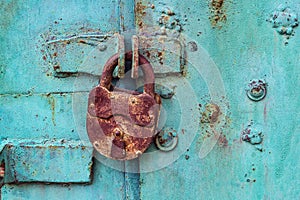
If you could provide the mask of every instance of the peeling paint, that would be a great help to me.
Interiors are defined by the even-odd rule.
[[[241,133],[241,137],[243,141],[247,142],[255,146],[257,150],[262,151],[262,147],[261,144],[263,141],[263,135],[261,130],[258,129],[261,129],[257,127],[255,128],[253,127],[253,123],[252,123],[246,127]]]
[[[227,19],[224,7],[225,1],[223,0],[210,0],[209,4],[210,12],[211,13],[210,18],[209,17],[212,27],[222,28],[221,22],[225,23]]]
[[[175,10],[170,8],[170,7],[165,6],[161,8],[160,12],[160,16],[158,20],[158,22],[161,27],[161,28],[166,29],[174,30],[178,32],[181,32],[183,28],[183,25],[180,18],[180,15],[174,11]]]
[[[208,104],[205,106],[205,110],[202,114],[201,123],[214,123],[218,121],[218,117],[222,114],[221,113],[219,106],[215,104]]]
[[[144,3],[140,1],[136,3],[135,8],[135,17],[136,23],[140,29],[143,29],[144,24],[143,23],[143,18],[146,14],[146,10],[148,6],[143,4]]]
[[[272,12],[272,13],[267,21],[269,21],[279,34],[286,36],[292,35],[294,32],[295,26],[296,28],[299,24],[298,19],[298,15],[289,7],[282,5],[280,5],[276,10]]]

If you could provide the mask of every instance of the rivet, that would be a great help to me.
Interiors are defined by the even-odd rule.
[[[177,134],[174,129],[168,128],[164,128],[164,129],[160,131],[157,135],[155,139],[156,146],[162,151],[170,151],[174,149],[177,145],[178,141],[178,137]]]
[[[118,138],[122,138],[123,137],[123,133],[119,128],[115,128],[113,132],[114,136]]]
[[[189,50],[189,51],[194,52],[198,50],[198,47],[196,42],[192,41],[190,43],[189,41],[187,45]]]
[[[99,52],[100,51],[105,51],[107,48],[107,46],[103,44],[102,44],[98,45]]]
[[[164,99],[171,99],[174,95],[175,94],[174,91],[174,87],[172,91],[171,89],[161,85],[156,85],[156,88],[155,89],[158,94]]]
[[[94,143],[95,148],[99,148],[100,146],[98,142],[97,141],[95,142]]]
[[[267,90],[266,86],[267,84],[262,80],[254,79],[250,81],[246,89],[247,94],[248,98],[254,101],[258,101],[262,100],[266,96]]]

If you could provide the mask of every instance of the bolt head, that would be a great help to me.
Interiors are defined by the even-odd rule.
[[[178,141],[178,137],[176,133],[173,129],[163,129],[163,130],[159,132],[156,136],[155,141],[156,146],[162,151],[170,151],[174,149],[177,145]]]

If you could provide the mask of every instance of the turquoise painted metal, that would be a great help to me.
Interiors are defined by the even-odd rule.
[[[152,199],[299,199],[300,161],[299,154],[300,111],[299,89],[300,85],[298,16],[300,11],[300,5],[296,0],[280,1],[266,1],[193,0],[187,1],[172,0],[86,1],[13,1],[5,0],[0,3],[0,146],[0,172],[1,199]],[[86,134],[85,123],[88,93],[97,84],[104,64],[109,57],[118,53],[137,48],[153,64],[156,80],[156,90],[163,97],[159,129],[172,130],[178,139],[176,147],[170,151],[160,151],[154,143],[139,159],[122,162],[108,159],[94,152]],[[143,85],[141,79],[129,80],[131,73],[126,71],[125,78],[114,81],[120,86],[137,88]],[[127,71],[132,63],[125,63]],[[125,47],[121,46],[123,36]],[[134,48],[132,46],[132,35],[134,39]]]
[[[18,139],[9,141],[5,140],[1,143],[5,145],[1,153],[2,157],[0,159],[4,164],[5,172],[2,185],[4,183],[16,183],[45,182],[49,183],[53,182],[66,183],[87,183],[91,182],[91,178],[92,154],[90,153],[92,150],[91,146],[85,146],[79,141],[68,141],[64,140],[58,141],[54,140],[30,141]],[[65,159],[72,159],[74,162],[71,166]]]

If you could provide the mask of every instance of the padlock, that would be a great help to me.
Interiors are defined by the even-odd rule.
[[[139,54],[139,63],[143,72],[144,80],[144,89],[142,93],[119,88],[112,85],[112,74],[118,63],[118,54],[114,54],[105,64],[99,85],[92,89],[89,95],[86,125],[89,138],[90,141],[98,152],[106,157],[118,160],[128,160],[136,158],[140,155],[150,146],[157,131],[156,131],[160,110],[161,101],[160,96],[156,94],[154,90],[155,86],[154,79],[155,79],[153,69],[151,65],[146,58]],[[125,60],[132,60],[132,51],[125,54]]]

